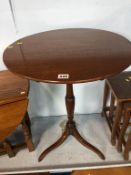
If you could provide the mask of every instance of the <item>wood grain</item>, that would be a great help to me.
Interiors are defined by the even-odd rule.
[[[0,141],[4,140],[6,138],[13,132],[14,132],[23,119],[27,110],[28,100],[28,80],[20,78],[12,73],[6,70],[0,72]]]
[[[131,175],[131,167],[123,167],[119,168],[112,168],[98,169],[87,170],[79,171],[75,171],[71,174],[74,175]]]
[[[0,106],[0,141],[4,140],[7,137],[15,131],[15,130],[22,121],[24,117],[27,110],[28,101],[26,98],[25,100],[21,100],[16,102],[3,105]]]
[[[131,101],[131,89],[130,91],[131,85],[131,71],[125,71],[127,72],[123,72],[119,74],[109,78],[107,80],[108,85],[112,91],[115,97],[120,101],[124,102]]]
[[[120,72],[127,68],[131,63],[131,43],[125,38],[119,35],[114,33],[101,30],[93,29],[60,29],[41,33],[26,37],[17,41],[7,48],[4,53],[4,62],[8,69],[17,74],[23,77],[34,80],[43,82],[58,83],[79,83],[96,80],[103,79],[110,76]],[[61,74],[68,74],[70,78],[61,79],[57,78]]]
[[[0,71],[0,105],[3,104],[4,104],[20,100],[21,99],[25,99],[23,98],[27,97],[28,93],[28,80],[21,78],[6,70],[4,71]]]

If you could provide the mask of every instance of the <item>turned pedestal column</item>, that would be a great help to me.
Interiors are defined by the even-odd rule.
[[[39,162],[40,161],[50,152],[54,149],[61,145],[67,138],[67,137],[71,135],[75,137],[82,145],[96,153],[101,159],[105,159],[105,158],[101,151],[99,151],[96,147],[92,145],[82,138],[82,137],[79,133],[76,127],[74,117],[75,100],[74,94],[73,91],[73,85],[71,84],[67,84],[66,87],[66,94],[65,101],[67,112],[67,116],[68,118],[65,129],[61,137],[53,144],[44,151],[42,153],[39,158]]]

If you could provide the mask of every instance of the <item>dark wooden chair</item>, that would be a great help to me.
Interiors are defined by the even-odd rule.
[[[11,157],[15,156],[15,153],[20,149],[26,146],[30,150],[28,151],[33,151],[34,147],[32,141],[30,125],[30,121],[27,110],[28,102],[28,81],[22,78],[20,78],[16,76],[8,71],[1,71],[0,74],[0,140],[1,144],[0,149],[0,155],[6,153]],[[24,135],[25,141],[25,142],[21,144],[13,145],[8,141],[8,137],[14,132],[19,125],[22,125],[22,130]]]
[[[122,120],[122,124],[119,135],[118,140],[117,148],[119,152],[122,152],[122,144],[124,139],[126,135],[127,128],[130,126],[131,112],[131,104],[130,102],[126,102],[128,103],[125,103],[123,108],[125,109],[123,111],[124,115],[122,115],[123,119]],[[125,143],[124,155],[124,159],[127,160],[129,159],[129,152],[131,148],[131,134],[130,131],[126,140],[128,141]]]
[[[103,105],[103,113],[106,118],[111,131],[111,141],[112,145],[115,145],[116,143],[116,138],[118,138],[118,141],[117,148],[120,153],[122,150],[122,144],[125,145],[125,149],[124,158],[128,157],[127,151],[129,154],[129,144],[131,144],[131,143],[129,140],[126,144],[124,137],[126,132],[126,130],[130,123],[129,124],[130,119],[131,107],[131,71],[127,72],[124,72],[117,75],[113,77],[106,79],[105,84],[104,92]],[[109,101],[109,106],[108,104]]]
[[[124,159],[127,160],[129,159],[129,153],[131,150],[131,130],[128,135],[128,139],[125,146],[124,153]]]

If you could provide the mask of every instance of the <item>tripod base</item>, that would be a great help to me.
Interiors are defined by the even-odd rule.
[[[38,161],[40,161],[38,162],[42,161],[47,154],[59,146],[66,140],[68,136],[72,135],[73,136],[84,146],[88,149],[89,149],[96,153],[100,158],[104,160],[105,158],[101,151],[99,150],[95,147],[89,143],[84,139],[82,137],[79,133],[76,127],[75,122],[71,120],[72,121],[68,121],[66,124],[66,126],[65,130],[60,138],[53,144],[44,151],[42,153],[39,157]]]

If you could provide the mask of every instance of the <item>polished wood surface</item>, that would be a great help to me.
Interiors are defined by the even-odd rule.
[[[0,140],[2,144],[0,146],[0,155],[7,154],[11,157],[15,156],[15,153],[20,149],[24,147],[26,142],[27,148],[28,146],[29,151],[33,151],[34,149],[31,136],[31,132],[30,128],[29,117],[27,112],[28,100],[28,80],[19,77],[6,70],[7,71],[1,71],[0,74]],[[22,124],[23,132],[25,138],[25,143],[14,145],[10,145],[12,144],[8,141],[8,136],[10,136],[16,129],[20,124]]]
[[[98,169],[84,170],[79,171],[75,171],[70,175],[131,175],[131,167],[121,167],[119,168],[110,168]]]
[[[0,141],[4,140],[6,138],[11,134],[12,134],[22,121],[26,113],[28,102],[28,101],[26,98],[25,100],[21,100],[13,103],[13,102],[8,104],[2,105],[0,107]]]
[[[4,62],[9,70],[18,75],[25,78],[34,80],[42,82],[66,84],[67,89],[66,100],[66,106],[68,119],[66,127],[64,132],[62,136],[52,145],[48,148],[40,155],[39,160],[40,162],[45,156],[45,155],[64,142],[64,141],[69,135],[73,135],[79,142],[96,153],[103,159],[106,157],[102,154],[99,150],[89,143],[84,140],[80,135],[75,126],[74,115],[74,111],[75,105],[74,100],[73,89],[72,85],[75,83],[80,83],[97,80],[100,80],[120,72],[129,66],[131,62],[131,43],[125,38],[117,34],[105,31],[94,29],[59,29],[61,30],[56,30],[37,34],[23,38],[9,46],[4,53]]]
[[[27,110],[28,100],[27,98],[28,94],[28,80],[20,78],[12,73],[6,70],[0,72],[0,141],[1,141],[7,137],[13,132],[15,131],[15,130],[22,121],[25,115]]]
[[[21,78],[20,78],[17,76],[16,76],[12,73],[6,70],[4,71],[0,71],[0,105],[5,104],[12,102],[17,101],[21,99],[25,99],[26,96],[27,98],[28,92],[28,80]]]
[[[126,71],[128,72],[123,72],[110,78],[109,77],[107,82],[109,86],[112,90],[113,93],[115,97],[119,99],[119,101],[131,101],[131,89],[130,91],[131,87],[131,71]]]
[[[103,79],[107,77],[120,72],[129,66],[131,62],[131,43],[125,38],[117,34],[105,31],[94,29],[60,29],[41,33],[26,37],[17,41],[8,47],[7,48],[4,53],[4,62],[9,70],[23,77],[34,80],[43,82],[60,83],[79,83],[96,80]],[[58,77],[62,75],[61,74],[66,76],[65,78],[61,79]]]

